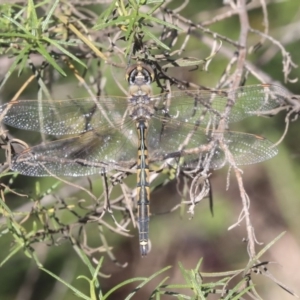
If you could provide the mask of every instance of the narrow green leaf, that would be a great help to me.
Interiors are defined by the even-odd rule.
[[[169,47],[163,43],[150,31],[144,26],[143,29],[143,31],[145,34],[147,36],[154,41],[155,41],[156,44],[160,47],[168,51],[172,50]]]
[[[24,55],[28,55],[25,53],[23,48],[22,52],[21,52],[15,57],[13,62],[2,81],[0,86],[0,90],[1,90],[11,75],[15,70],[18,64],[20,64],[21,60],[22,60]]]
[[[8,176],[10,176],[18,174],[17,172],[9,172],[5,173],[2,173],[0,174],[0,178]]]
[[[247,265],[247,266],[244,271],[244,274],[246,274],[253,266],[265,252],[275,244],[286,232],[285,231],[280,234],[274,239],[269,243],[261,250],[259,252],[256,256],[251,259]]]
[[[198,272],[199,272],[201,264],[202,264],[203,258],[200,258],[196,266],[195,270]]]
[[[126,297],[125,300],[131,299],[136,292],[137,291],[141,289],[141,288],[147,284],[156,277],[162,273],[166,271],[172,267],[170,266],[168,266],[164,268],[155,273],[142,282],[142,283],[135,288],[135,292],[133,292]]]
[[[91,274],[93,275],[93,280],[97,283],[94,285],[98,288],[100,286],[98,281],[97,278],[99,272],[103,262],[104,258],[103,256],[102,256],[99,261],[94,273],[95,274]]]
[[[138,281],[143,281],[147,279],[146,277],[138,277],[134,278],[126,280],[115,286],[104,295],[103,296],[101,300],[104,300],[108,298],[113,292],[122,287],[128,284]]]
[[[96,30],[101,30],[107,27],[117,25],[126,25],[127,27],[127,23],[130,18],[129,16],[121,16],[116,19],[107,23],[102,23],[94,26],[93,29]]]
[[[27,30],[22,24],[18,22],[14,19],[5,15],[3,15],[3,19],[4,18],[8,20],[12,23],[18,28],[24,32],[29,36],[33,37],[33,36],[30,31]]]
[[[36,50],[43,56],[44,56],[48,63],[52,65],[58,72],[64,76],[66,76],[66,74],[63,70],[49,54],[44,46],[39,43],[39,44]]]
[[[274,239],[269,243],[261,250],[259,252],[256,256],[257,260],[258,259],[268,250],[280,239],[286,234],[286,231],[285,231],[281,233]]]
[[[92,280],[91,282],[90,280],[90,296],[92,300],[97,300],[97,298],[94,285]]]
[[[47,14],[45,19],[43,20],[41,25],[42,31],[43,32],[45,31],[48,26],[49,23],[51,18],[52,18],[54,12],[60,1],[61,0],[55,0],[55,1]]]
[[[84,263],[88,268],[93,277],[96,272],[96,270],[92,264],[89,258],[83,250],[79,247],[75,245],[73,247],[79,255],[82,260]],[[97,280],[96,285],[98,287],[99,287],[99,283]]]
[[[128,1],[133,9],[133,10],[138,11],[140,7],[139,8],[140,2],[137,0],[128,0]]]
[[[129,19],[129,22],[127,26],[127,30],[125,34],[125,39],[128,40],[130,35],[134,35],[134,29],[135,31],[134,27],[136,26],[136,14],[135,16],[131,16]]]
[[[16,38],[31,39],[36,40],[36,37],[35,37],[30,34],[25,34],[17,32],[0,32],[0,37],[11,38]]]
[[[36,253],[34,252],[32,253],[31,254],[31,258],[33,258],[33,259],[36,263],[39,268],[43,267],[42,263],[40,262]]]
[[[9,258],[11,258],[16,254],[22,249],[24,248],[20,245],[16,245],[14,248],[10,249],[9,248],[9,253],[0,263],[0,267],[1,267],[11,259]]]
[[[162,0],[146,0],[146,4],[160,3],[162,4],[165,2]]]
[[[13,234],[16,242],[15,246],[11,249],[10,250],[8,255],[1,261],[0,266],[1,267],[13,256],[23,248],[23,244],[21,240],[21,242],[19,242],[20,240],[18,236],[21,236],[22,233],[18,227],[19,225],[14,224],[14,222],[11,211],[4,201],[0,198],[0,205],[3,211],[3,217],[6,218],[7,218],[7,225],[8,229],[10,232],[14,232]],[[17,235],[14,233],[17,232]]]
[[[127,45],[128,45],[125,52],[125,57],[127,57],[130,51],[133,44],[133,40],[134,36],[133,33],[131,36],[130,34],[129,40],[128,38]]]
[[[22,51],[24,54],[21,59],[21,60],[18,65],[18,76],[20,76],[23,71],[24,68],[26,68],[28,59],[28,54],[31,49],[31,46],[30,45],[26,45],[22,50]]]
[[[18,10],[19,9],[21,10],[17,11],[17,13],[13,16],[15,20],[16,20],[22,17],[24,14],[26,10],[26,6],[24,7],[18,6]]]
[[[47,37],[44,37],[43,40],[44,40],[52,45],[56,47],[67,56],[69,57],[81,65],[86,68],[86,64],[79,59],[74,55],[63,47],[56,41],[51,39]]]
[[[28,0],[27,9],[27,16],[29,21],[30,21],[29,23],[31,31],[31,32],[35,37],[37,34],[37,32],[36,31],[38,27],[38,19],[35,6],[33,0]]]
[[[129,13],[126,9],[126,5],[125,5],[123,0],[119,0],[116,4],[117,9],[118,7],[118,12],[120,16],[128,16],[129,14]],[[136,8],[135,4],[131,4],[129,0],[129,8],[131,5],[134,10]]]
[[[40,267],[41,270],[47,273],[58,281],[65,285],[66,286],[74,292],[76,296],[77,296],[83,299],[87,300],[91,300],[90,297],[89,297],[85,295],[77,289],[62,279],[61,278],[50,271],[42,267]]]
[[[172,60],[170,59],[171,62],[168,63],[162,66],[164,68],[181,67],[198,66],[201,64],[203,64],[207,61],[205,60],[192,60],[192,58],[178,58],[180,59]]]
[[[158,1],[154,2],[153,0],[153,3],[159,3],[157,4],[151,9],[149,9],[151,10],[147,12],[148,15],[152,15],[158,8],[162,6],[164,2],[162,1]]]
[[[81,275],[76,278],[78,279],[82,279],[86,280],[89,284],[90,292],[90,298],[88,299],[93,300],[97,300],[97,299],[94,286],[93,284],[93,280],[91,280],[87,277],[83,275]]]
[[[145,20],[149,20],[153,22],[158,23],[165,26],[169,28],[172,28],[179,31],[182,31],[182,29],[172,24],[159,19],[153,17],[147,14],[143,13],[141,13],[140,11],[139,16],[144,18]]]
[[[116,6],[116,2],[119,0],[113,0],[109,6],[99,17],[96,23],[97,24],[99,23],[97,22],[101,22],[106,23],[106,22],[108,19],[108,17],[112,15],[112,12]],[[95,25],[94,27],[95,28],[98,25]]]

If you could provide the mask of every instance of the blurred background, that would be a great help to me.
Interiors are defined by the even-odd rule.
[[[94,248],[102,246],[101,235],[105,236],[120,266],[100,251],[89,254],[97,259],[104,255],[104,261],[100,272],[109,276],[99,280],[104,293],[121,282],[134,277],[147,277],[167,266],[171,268],[137,292],[133,299],[148,299],[155,286],[165,277],[170,276],[168,283],[184,283],[178,264],[179,261],[187,269],[193,269],[202,257],[201,272],[220,272],[245,268],[248,262],[245,224],[228,230],[238,220],[242,207],[239,190],[234,175],[229,175],[230,185],[227,190],[228,171],[226,167],[221,170],[213,171],[210,178],[213,197],[213,217],[210,212],[208,199],[203,199],[196,207],[193,219],[187,212],[188,207],[167,213],[182,200],[177,191],[177,185],[182,185],[183,178],[179,178],[154,189],[151,196],[150,238],[153,246],[147,257],[142,258],[139,251],[137,229],[130,225],[130,237],[118,235],[103,226],[101,234],[92,224],[86,226],[87,244]],[[268,266],[269,272],[300,296],[300,220],[299,216],[300,174],[300,147],[299,120],[290,123],[289,129],[282,143],[278,146],[279,154],[271,160],[259,164],[242,167],[244,184],[251,203],[250,212],[257,240],[257,252],[283,232],[284,236],[267,251],[260,260],[272,262]],[[2,234],[0,241],[0,262],[12,254],[11,258],[2,265],[0,275],[0,299],[29,299],[74,299],[74,293],[37,268],[36,263],[25,255],[22,249],[15,254],[11,253],[13,237],[4,230],[7,221],[1,216]],[[41,263],[48,269],[88,295],[89,288],[87,281],[76,279],[78,275],[90,276],[88,269],[80,259],[69,240],[61,238],[53,245],[49,242],[32,244]],[[300,7],[298,1],[288,0],[284,1],[266,1],[269,24],[269,34],[283,45],[296,65],[300,60]],[[190,0],[180,12],[181,16],[196,24],[204,24],[211,21],[216,17],[228,13],[229,17],[212,23],[207,28],[233,40],[238,40],[240,32],[239,16],[229,13],[233,10],[223,1],[216,0],[206,1]],[[261,47],[247,56],[247,63],[257,70],[265,82],[283,84],[292,94],[300,94],[299,82],[285,82],[281,50],[268,39]],[[224,41],[220,50],[213,58],[207,69],[175,68],[169,70],[169,75],[214,89],[236,49]],[[279,140],[285,129],[285,112],[271,118],[250,118],[233,126],[235,130],[261,135],[274,142]],[[198,29],[188,42],[182,55],[203,60],[211,54],[212,36]],[[42,199],[45,207],[63,199],[79,213],[84,211],[76,206],[79,200],[88,201],[86,192],[70,193],[71,186],[62,183]],[[102,64],[100,67],[105,85],[104,91],[109,95],[123,95],[127,88],[123,70]],[[52,178],[33,178],[19,175],[10,186],[16,192],[36,198],[37,181],[43,193],[58,181]],[[53,98],[84,97],[85,93],[73,76],[63,77],[55,73],[56,79],[52,89]],[[269,279],[257,274],[252,280],[263,299],[293,299],[290,295]],[[13,73],[3,87],[0,95],[2,103],[9,101],[31,74],[28,67],[19,77],[17,71]],[[263,16],[261,2],[249,0],[249,21],[252,28],[263,31]],[[13,211],[25,212],[31,199],[10,193],[5,198],[5,202]],[[99,176],[74,180],[77,184],[88,187],[90,179],[95,195],[101,194],[102,182]],[[38,143],[38,135],[9,128],[12,135],[31,144]],[[132,283],[113,293],[108,299],[124,299],[138,284]],[[99,14],[108,4],[97,4],[81,1],[81,7]],[[22,94],[21,99],[36,99],[37,86],[33,82]],[[3,53],[0,75],[4,77],[10,65],[7,55]],[[261,38],[250,32],[248,40],[248,47],[254,46]],[[61,217],[65,224],[72,223],[74,216],[62,210]],[[171,1],[166,7],[176,11],[181,5],[180,1]],[[293,68],[288,77],[297,80],[300,75],[299,68]],[[258,79],[249,74],[245,85],[259,83]],[[134,187],[136,179],[134,175],[125,179],[127,184]],[[168,179],[166,174],[160,174],[156,186]],[[34,218],[25,225],[29,231],[35,223]],[[109,224],[114,224],[108,213],[103,220]],[[9,184],[9,176],[1,178],[2,183]],[[185,37],[179,35],[177,45],[181,45]],[[96,60],[88,69],[98,68]],[[218,299],[220,295],[211,295],[211,299]],[[120,192],[116,186],[115,196]],[[2,150],[2,161],[6,158]],[[121,87],[114,82],[121,82]]]

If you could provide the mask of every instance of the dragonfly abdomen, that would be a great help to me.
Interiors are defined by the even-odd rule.
[[[149,165],[147,145],[146,137],[148,128],[148,124],[146,120],[139,120],[136,125],[138,133],[139,140],[138,153],[137,176],[137,194],[138,216],[139,232],[139,236],[140,250],[143,257],[148,254],[149,248],[149,244],[148,240],[149,234],[149,206],[150,202],[149,171]]]

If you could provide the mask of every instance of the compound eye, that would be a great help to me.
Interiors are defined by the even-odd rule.
[[[151,83],[152,81],[150,74],[149,75],[148,71],[144,70],[143,73],[144,79],[146,83]]]
[[[135,82],[137,73],[136,69],[131,70],[129,72],[129,69],[126,73],[126,79],[129,84],[130,82],[130,84]]]
[[[135,64],[130,66],[129,66],[126,71],[126,75],[125,75],[127,82],[131,83],[132,82],[134,81],[137,74],[137,65]]]
[[[155,77],[155,75],[153,70],[149,65],[145,65],[145,64],[141,67],[143,67],[143,75],[144,75],[146,80],[148,81],[146,82],[150,82],[150,83],[154,81]]]

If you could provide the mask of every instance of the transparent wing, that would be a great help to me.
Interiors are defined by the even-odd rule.
[[[44,100],[40,101],[34,100],[24,100],[16,101],[5,104],[0,107],[0,114],[4,123],[17,128],[28,130],[38,131],[57,136],[71,134],[77,134],[99,128],[114,127],[126,112],[128,105],[126,97],[117,97],[111,98],[107,97],[103,97],[98,99],[85,99],[49,100]]]
[[[217,123],[224,112],[229,100],[230,99],[236,101],[230,112],[229,118],[226,119],[228,123],[236,122],[250,116],[256,115],[260,112],[268,111],[282,105],[287,96],[285,90],[278,86],[265,84],[258,85],[252,85],[238,88],[230,91],[222,90],[213,91],[209,90],[205,91],[201,90],[197,91],[180,91],[171,93],[170,99],[166,100],[166,97],[154,97],[157,101],[156,105],[157,115],[161,115],[165,114],[182,122],[197,123],[204,125],[211,123]]]
[[[41,131],[48,134],[57,135],[76,134],[80,135],[37,146],[27,149],[12,159],[12,168],[26,175],[37,176],[45,176],[51,173],[58,175],[73,176],[79,176],[100,173],[106,170],[122,168],[128,168],[135,163],[138,139],[134,122],[128,115],[128,99],[120,97],[101,97],[98,102],[91,99],[81,99],[39,102],[34,100],[17,101],[1,106],[0,111],[1,117],[5,123],[23,129]],[[279,87],[267,85],[252,86],[242,87],[230,92],[222,91],[197,91],[175,92],[169,100],[166,95],[154,96],[151,100],[155,110],[154,116],[150,120],[148,136],[149,157],[152,162],[173,158],[178,159],[184,156],[184,162],[183,167],[190,168],[198,166],[205,154],[200,151],[200,147],[210,142],[213,138],[214,132],[204,130],[198,125],[207,124],[211,122],[218,121],[226,106],[229,98],[237,101],[233,107],[228,121],[233,122],[254,114],[260,111],[269,110],[281,104],[279,94],[285,95]],[[255,135],[231,132],[223,132],[223,139],[238,165],[252,164],[266,160],[277,154],[277,149],[267,140]],[[217,143],[210,167],[216,169],[221,167],[227,162],[222,148]]]
[[[97,99],[79,99],[57,100],[54,101],[44,100],[40,102],[35,100],[22,100],[9,103],[0,106],[0,116],[3,122],[14,127],[27,130],[41,131],[47,134],[56,135],[76,134],[85,132],[94,129],[106,127],[118,127],[122,119],[126,114],[128,106],[127,97],[101,97]],[[284,103],[283,99],[286,97],[286,92],[281,88],[277,86],[264,84],[266,85],[256,85],[241,87],[231,91],[220,90],[214,91],[183,91],[173,92],[169,100],[166,95],[153,96],[152,103],[156,110],[155,116],[164,119],[166,115],[183,123],[200,123],[202,126],[210,123],[218,122],[225,109],[229,99],[235,99],[236,102],[231,111],[228,122],[236,122],[249,116],[257,114],[261,111],[268,111]]]
[[[12,158],[11,169],[19,172],[24,175],[33,176],[49,176],[53,174],[60,176],[85,176],[95,174],[114,169],[130,169],[136,162],[136,157],[138,141],[135,126],[133,122],[126,122],[121,130],[115,130],[111,128],[107,128],[101,131],[92,130],[76,136],[42,144],[26,149]]]
[[[184,124],[173,119],[166,123],[154,118],[151,122],[149,127],[148,140],[149,156],[151,162],[161,162],[166,159],[174,158],[174,164],[177,164],[179,158],[184,158],[183,168],[195,168],[199,166],[207,153],[201,151],[201,146],[206,145],[213,139],[214,135],[218,135],[218,137],[222,137],[223,142],[231,153],[237,165],[246,165],[261,162],[271,158],[278,153],[277,148],[268,140],[256,135],[244,133],[226,131],[221,133],[216,131],[206,130],[200,127],[197,127],[192,124]],[[223,167],[227,162],[227,160],[221,146],[217,143],[215,147],[212,159],[209,168],[216,169]]]
[[[134,122],[128,121],[119,129],[103,128],[99,131],[93,130],[83,133],[77,136],[35,146],[27,149],[12,158],[11,169],[18,171],[22,174],[32,176],[48,176],[52,174],[63,176],[85,176],[115,169],[116,170],[128,169],[134,166],[136,162],[138,143],[138,138]],[[153,118],[149,126],[147,142],[149,153],[149,158],[152,163],[158,163],[168,159],[168,163],[176,165],[179,158],[184,158],[184,162],[180,167],[189,169],[199,167],[207,153],[201,151],[201,146],[208,144],[216,133],[190,124],[185,124],[171,119],[167,124],[158,119]],[[257,163],[271,158],[277,154],[277,149],[272,147],[272,143],[266,139],[255,135],[235,132],[221,132],[222,138],[232,155],[237,165],[244,165]],[[210,166],[214,170],[222,167],[228,162],[220,145],[216,144]]]

